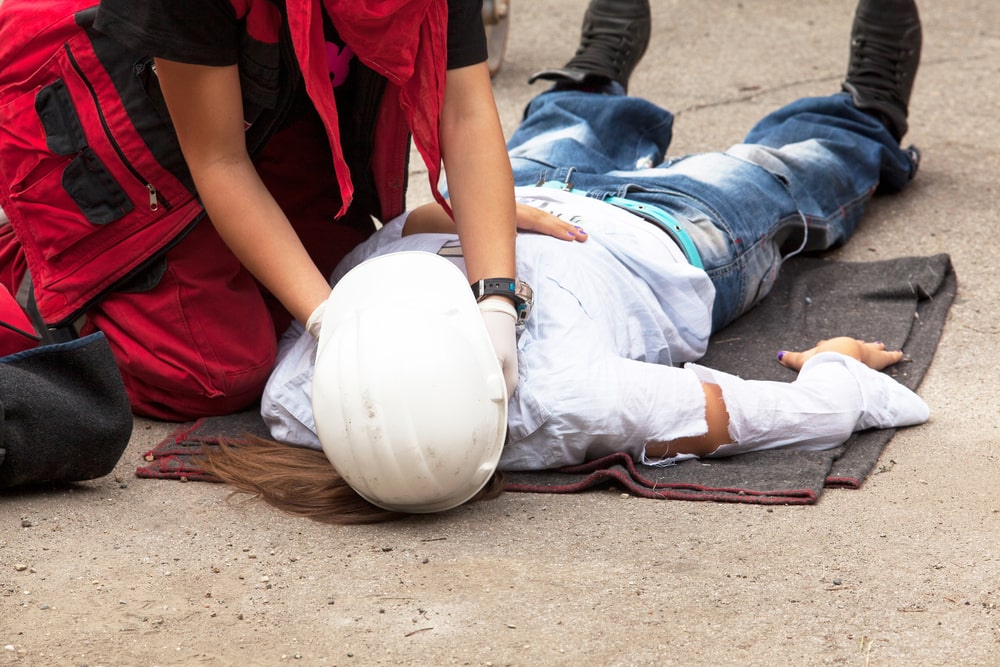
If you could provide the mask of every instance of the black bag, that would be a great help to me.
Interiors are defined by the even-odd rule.
[[[103,334],[98,333],[68,342],[42,346],[0,358],[0,489],[32,484],[73,482],[98,478],[111,472],[125,450],[132,432],[133,418],[122,380],[109,346]]]

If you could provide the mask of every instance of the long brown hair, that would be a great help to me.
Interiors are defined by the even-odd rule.
[[[248,437],[239,441],[220,441],[217,447],[206,447],[199,462],[205,471],[235,488],[234,494],[247,494],[291,515],[306,517],[324,523],[345,525],[382,522],[401,518],[408,514],[383,509],[368,502],[354,491],[342,478],[321,451],[291,446],[262,438]],[[491,499],[503,492],[502,474],[497,473],[471,501]]]

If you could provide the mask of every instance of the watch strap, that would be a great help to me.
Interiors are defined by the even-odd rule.
[[[518,324],[523,324],[529,315],[533,302],[533,292],[527,284],[514,278],[488,278],[474,282],[470,286],[477,303],[490,296],[502,296],[511,300],[516,308]]]

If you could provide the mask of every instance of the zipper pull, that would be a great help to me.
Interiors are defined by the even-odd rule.
[[[153,185],[147,183],[146,185],[149,195],[149,209],[154,212],[158,211],[159,207],[159,203],[157,195],[157,191]]]

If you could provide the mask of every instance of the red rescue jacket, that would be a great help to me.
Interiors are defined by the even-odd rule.
[[[152,70],[152,56],[132,53],[93,27],[99,6],[92,0],[3,0],[0,6],[0,202],[24,250],[39,313],[49,327],[70,324],[107,292],[127,286],[205,215],[186,166]],[[371,171],[378,202],[371,202],[370,214],[385,221],[404,210],[410,133],[428,165],[432,185],[441,171],[437,121],[443,96],[446,61],[447,0],[384,0],[378,3],[360,3],[355,0],[311,0],[289,3],[287,23],[270,0],[229,0],[246,30],[247,53],[274,61],[265,64],[301,70],[305,87],[326,128],[345,211],[355,191],[340,146],[336,106],[327,68],[320,1],[325,4],[341,36],[365,65],[382,76],[365,79],[370,91],[357,96],[373,127]],[[251,155],[271,137],[281,119],[280,106],[291,95],[281,87],[298,76],[276,76],[276,70],[240,62],[245,108],[271,120],[252,123],[246,135]],[[384,34],[400,35],[399,48],[391,50],[377,48]]]

